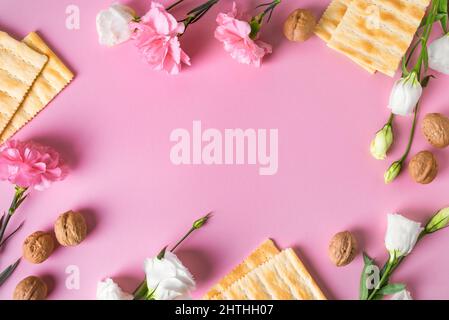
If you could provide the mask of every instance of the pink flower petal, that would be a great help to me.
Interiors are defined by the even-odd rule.
[[[251,27],[247,21],[240,20],[235,17],[238,15],[236,6],[234,2],[232,12],[227,14],[221,13],[218,15],[216,20],[218,25],[215,31],[215,38],[223,43],[225,51],[229,53],[231,57],[241,63],[254,65],[254,66],[259,67],[264,56],[272,52],[272,47],[268,44],[258,40],[255,41],[249,37],[251,31]]]
[[[46,189],[52,182],[61,180],[65,178],[66,167],[61,163],[59,154],[51,148],[30,142],[23,142],[16,140],[10,140],[0,146],[0,180],[5,180],[21,187],[28,188],[32,187],[38,190]]]
[[[136,45],[145,61],[155,70],[164,70],[170,74],[176,74],[180,72],[182,62],[190,66],[190,58],[182,50],[179,43],[178,34],[184,32],[185,28],[184,24],[177,22],[175,18],[169,13],[165,9],[162,5],[156,2],[152,2],[150,10],[143,16],[140,23],[133,22],[128,25],[133,31],[132,39],[136,40]]]

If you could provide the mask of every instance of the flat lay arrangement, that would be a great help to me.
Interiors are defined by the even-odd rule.
[[[5,0],[0,3],[0,176],[2,192],[0,226],[0,299],[26,300],[65,299],[131,300],[326,300],[343,299],[376,300],[449,299],[446,287],[449,256],[444,249],[449,237],[448,180],[449,113],[446,88],[449,82],[449,20],[447,0],[356,0],[234,1],[220,0],[136,1],[78,0],[69,2]],[[272,175],[256,175],[250,166],[276,163]],[[192,133],[182,128],[193,126]]]

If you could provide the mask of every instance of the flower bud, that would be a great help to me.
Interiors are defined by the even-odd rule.
[[[449,208],[444,208],[437,212],[429,221],[426,225],[425,228],[425,232],[428,233],[432,233],[437,231],[448,226],[449,224]]]
[[[429,61],[429,65],[432,69],[447,75],[449,75],[449,34],[446,35],[432,42],[428,47]]]
[[[99,12],[96,18],[97,31],[100,44],[111,47],[117,45],[130,39],[132,33],[129,27],[129,24],[134,18],[135,13],[132,9],[124,5],[118,3],[114,3],[108,8]]]
[[[195,221],[194,221],[193,225],[193,229],[198,229],[202,227],[208,220],[212,215],[212,213],[208,213],[207,215]]]
[[[393,132],[391,124],[386,124],[381,130],[377,132],[374,138],[371,143],[370,151],[373,157],[379,160],[384,160],[386,157],[386,155],[393,142]]]
[[[418,80],[416,72],[412,72],[407,76],[396,81],[392,90],[388,107],[391,109],[393,114],[405,116],[411,114],[414,110],[422,94],[422,86]]]
[[[390,183],[398,176],[401,171],[402,167],[402,162],[400,161],[396,161],[390,166],[386,172],[385,171],[384,178],[385,184],[389,184]]]

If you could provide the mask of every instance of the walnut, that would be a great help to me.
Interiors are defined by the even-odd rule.
[[[428,151],[421,151],[412,158],[409,163],[408,168],[409,173],[413,180],[419,183],[424,184],[428,184],[432,182],[435,178],[438,172],[438,164],[436,159],[432,153]]]
[[[68,212],[61,214],[56,221],[54,226],[54,230],[56,235],[57,240],[61,245],[66,246],[75,246],[79,244],[86,238],[87,230],[87,226],[83,215],[77,212],[72,211],[68,211]]]
[[[34,276],[29,276],[19,282],[14,291],[13,296],[13,300],[43,300],[47,297],[48,289],[46,284],[41,278]]]
[[[328,252],[330,260],[338,267],[347,265],[355,258],[357,250],[357,243],[355,237],[348,231],[344,231],[338,233],[334,235],[330,242]]]
[[[41,231],[37,231],[30,235],[26,238],[23,244],[23,257],[30,262],[37,264],[41,263],[47,259],[52,253],[54,249],[54,241],[52,235]]]
[[[305,41],[311,37],[315,28],[316,24],[316,19],[314,15],[310,10],[302,9],[296,9],[288,16],[284,24],[283,31],[286,38],[291,41],[301,42]]]
[[[430,113],[424,117],[421,129],[423,134],[431,145],[438,148],[446,148],[449,144],[449,119],[443,115],[438,113]]]

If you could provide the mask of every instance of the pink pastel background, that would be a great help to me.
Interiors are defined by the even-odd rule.
[[[208,226],[191,237],[177,253],[195,275],[198,285],[194,297],[199,298],[213,284],[267,237],[272,237],[283,248],[293,246],[330,299],[357,299],[362,260],[360,254],[350,266],[336,269],[327,258],[328,241],[334,233],[346,229],[354,232],[362,249],[382,262],[386,255],[383,243],[387,212],[397,212],[424,222],[434,211],[449,204],[449,151],[431,149],[418,130],[412,154],[424,149],[434,150],[440,162],[441,173],[431,185],[424,186],[413,183],[406,173],[388,187],[383,184],[383,172],[404,150],[411,119],[400,118],[396,130],[398,142],[387,162],[375,161],[369,154],[369,141],[389,115],[386,105],[393,80],[380,74],[371,76],[344,57],[329,49],[316,36],[304,44],[290,43],[281,35],[282,22],[290,11],[297,7],[310,8],[319,16],[329,0],[285,0],[264,28],[261,38],[273,44],[274,52],[259,69],[237,63],[228,56],[213,36],[216,13],[230,9],[231,1],[223,0],[199,23],[191,27],[182,39],[182,44],[194,64],[175,77],[152,71],[142,62],[132,42],[108,49],[98,44],[95,23],[96,13],[110,4],[110,0],[0,0],[0,28],[19,38],[36,29],[76,73],[76,78],[50,106],[16,136],[21,139],[32,139],[49,144],[61,151],[72,167],[71,176],[44,192],[33,192],[13,220],[12,227],[25,219],[25,225],[0,256],[1,270],[20,256],[22,239],[35,230],[50,230],[57,215],[69,209],[81,210],[88,219],[90,231],[86,240],[78,247],[58,249],[45,263],[35,266],[23,260],[14,274],[0,290],[0,299],[9,299],[18,281],[31,274],[43,276],[50,284],[50,299],[94,299],[97,281],[110,275],[125,289],[132,290],[143,276],[142,263],[144,258],[155,254],[166,244],[173,244],[197,217],[211,210],[216,214]],[[258,176],[257,166],[176,166],[171,163],[169,133],[176,128],[191,128],[193,120],[201,120],[204,128],[279,128],[279,172],[273,176]],[[420,244],[395,275],[393,280],[405,282],[415,299],[448,299],[449,230],[432,236]],[[424,94],[423,112],[449,112],[447,87],[449,79],[441,75]],[[79,6],[81,17],[80,31],[65,29],[66,7],[69,3]],[[67,290],[65,268],[70,265],[79,266],[81,275],[81,289]],[[4,181],[0,186],[0,208],[7,208],[13,193],[12,187]],[[149,0],[125,1],[142,15],[149,6]],[[179,17],[201,1],[187,0],[174,13]],[[248,8],[253,8],[261,1],[239,1]]]

